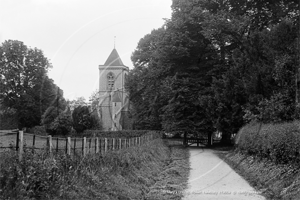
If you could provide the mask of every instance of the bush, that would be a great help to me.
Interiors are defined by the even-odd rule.
[[[43,154],[35,155],[28,151],[23,154],[24,156],[22,160],[18,162],[18,158],[15,152],[6,152],[0,156],[2,161],[0,164],[1,165],[0,172],[0,199],[50,199],[54,196],[59,195],[59,191],[61,190],[62,184],[66,178],[62,172],[65,169],[60,165],[63,164],[56,159],[66,160],[62,157],[58,157],[55,159]]]
[[[47,130],[48,133],[52,135],[59,135],[64,136],[69,134],[72,130],[72,121],[71,116],[67,113],[61,113],[50,125],[50,126]]]
[[[44,126],[34,126],[36,127],[29,128],[28,132],[36,135],[46,136],[48,135]]]
[[[300,148],[300,129],[299,131],[300,124],[299,120],[294,122],[275,124],[266,124],[252,123],[245,126],[240,130],[236,138],[236,146],[239,151],[249,154],[270,159],[277,163],[300,163],[300,154],[299,156]]]
[[[75,108],[72,114],[73,123],[73,127],[76,131],[78,133],[82,133],[84,130],[91,129],[95,124],[94,116],[92,115],[91,114],[88,107],[86,106],[79,106]]]

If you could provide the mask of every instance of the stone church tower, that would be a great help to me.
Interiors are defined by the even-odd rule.
[[[104,130],[121,130],[130,128],[128,121],[128,114],[129,100],[127,92],[125,90],[125,84],[129,70],[129,68],[123,64],[116,49],[114,48],[107,59],[104,65],[99,65],[99,111],[102,125]]]

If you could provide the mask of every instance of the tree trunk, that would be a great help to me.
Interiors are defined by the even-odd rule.
[[[185,130],[184,134],[183,143],[186,148],[187,145],[187,132]]]
[[[225,132],[222,133],[221,144],[226,145],[231,145],[231,133]]]
[[[211,142],[212,138],[212,133],[211,132],[207,134],[208,136],[208,144],[207,142],[208,145],[206,146],[211,147],[212,146]]]

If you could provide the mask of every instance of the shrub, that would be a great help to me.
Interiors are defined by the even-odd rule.
[[[23,153],[24,156],[22,160],[18,162],[18,158],[15,152],[6,152],[1,155],[2,162],[0,163],[1,167],[0,170],[1,174],[0,179],[0,199],[51,199],[52,196],[57,196],[59,192],[64,179],[63,174],[59,171],[61,170],[59,164],[56,159],[46,156],[42,154],[34,156],[30,151]]]
[[[50,127],[46,130],[52,135],[60,135],[64,136],[69,134],[72,130],[72,121],[71,116],[67,113],[61,113],[50,125]]]
[[[38,135],[44,136],[48,135],[44,126],[35,126],[31,128],[29,128],[28,132],[33,134]]]
[[[92,118],[89,112],[89,110],[87,106],[79,106],[75,108],[72,114],[73,123],[73,127],[76,131],[77,133],[81,133],[85,130],[91,128],[93,124],[92,123]]]
[[[236,146],[239,151],[252,155],[261,157],[268,158],[277,163],[300,163],[300,154],[299,156],[300,148],[300,132],[299,128],[300,122],[296,120],[295,122],[275,124],[268,124],[252,123],[245,126],[240,130],[237,136],[236,141]]]

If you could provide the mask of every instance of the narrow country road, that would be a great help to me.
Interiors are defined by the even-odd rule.
[[[216,155],[214,154],[214,150],[207,149],[195,148],[191,147],[190,152],[190,165],[191,169],[189,177],[188,186],[184,194],[184,200],[213,200],[217,199],[224,200],[261,200],[265,199],[240,176]]]

